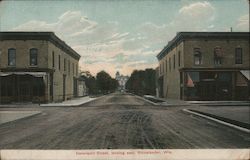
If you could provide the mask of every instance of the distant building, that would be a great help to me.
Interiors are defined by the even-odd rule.
[[[78,79],[78,97],[80,97],[88,95],[88,89],[86,85],[86,78],[84,76],[80,76]]]
[[[158,89],[157,90],[160,97],[171,98],[186,100],[249,100],[250,86],[250,74],[249,67],[250,63],[249,42],[249,32],[179,32],[157,56],[159,63],[157,82]]]
[[[125,86],[127,81],[128,81],[129,77],[127,76],[120,75],[120,73],[118,72],[116,72],[116,77],[115,78],[118,82],[119,83],[118,90],[125,90]]]
[[[66,100],[71,98],[77,96],[77,88],[78,66],[80,55],[76,52],[63,41],[56,36],[53,32],[0,32],[0,103],[19,102],[41,102],[41,103]]]

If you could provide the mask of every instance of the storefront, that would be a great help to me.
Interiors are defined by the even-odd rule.
[[[249,80],[242,72],[238,71],[187,71],[185,72],[184,73],[184,99],[187,100],[247,100],[249,97]]]
[[[1,72],[0,75],[0,101],[1,103],[24,102],[31,102],[40,103],[46,101],[46,92],[47,76],[46,72]]]

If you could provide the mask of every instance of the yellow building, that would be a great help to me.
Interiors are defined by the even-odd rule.
[[[61,101],[69,99],[77,95],[77,88],[78,66],[80,55],[76,52],[63,41],[56,36],[53,32],[0,32],[0,103],[21,102],[37,102],[42,103],[56,101]]]
[[[249,99],[249,91],[250,87],[249,79],[250,75],[249,67],[250,63],[249,52],[249,32],[179,32],[157,56],[159,64],[157,79],[158,93],[160,97],[188,100],[245,100]]]

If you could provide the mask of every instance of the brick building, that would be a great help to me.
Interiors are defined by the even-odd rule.
[[[63,41],[56,36],[53,32],[0,32],[0,103],[21,102],[36,102],[43,103],[55,101],[61,101],[69,99],[77,95],[77,88],[78,66],[80,55],[71,48]]]
[[[157,90],[160,97],[188,100],[249,100],[250,79],[249,62],[250,64],[249,51],[249,32],[179,32],[157,56],[159,64],[157,79]]]

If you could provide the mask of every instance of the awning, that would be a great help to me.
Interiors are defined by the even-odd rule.
[[[35,77],[43,77],[47,75],[47,73],[45,72],[0,72],[0,76],[4,76],[15,75],[31,75]]]
[[[250,80],[250,70],[242,70],[240,72],[248,79],[246,80]]]

